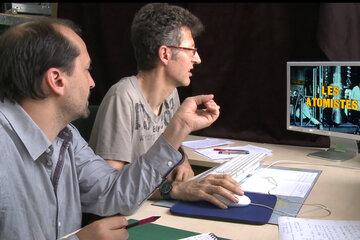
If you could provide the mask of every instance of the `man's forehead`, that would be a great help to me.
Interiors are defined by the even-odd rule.
[[[62,34],[79,49],[82,55],[86,54],[84,55],[88,56],[87,48],[85,43],[80,36],[76,33],[70,28],[66,26],[58,24],[54,24],[54,28],[60,32]]]
[[[80,47],[80,46],[85,47],[86,47],[85,43],[84,42],[79,35],[75,33],[72,29],[66,26],[59,24],[54,24],[54,28],[66,37],[66,38],[77,46]]]
[[[194,45],[194,41],[191,31],[188,27],[182,27],[181,30],[181,42],[184,43],[188,43]]]

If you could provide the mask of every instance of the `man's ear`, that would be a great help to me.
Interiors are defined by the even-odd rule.
[[[161,62],[166,65],[167,65],[170,59],[171,59],[171,55],[172,53],[169,48],[163,45],[159,47],[158,54],[160,62]]]
[[[65,86],[66,76],[65,72],[64,72],[57,68],[51,68],[47,70],[44,75],[45,83],[46,86],[45,87],[49,93],[53,93],[60,96],[64,95],[65,91]]]

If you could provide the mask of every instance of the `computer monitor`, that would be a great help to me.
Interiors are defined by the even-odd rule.
[[[343,161],[356,157],[358,153],[357,141],[360,140],[360,62],[287,62],[287,130],[330,136],[330,147],[325,150],[308,154],[311,156]]]

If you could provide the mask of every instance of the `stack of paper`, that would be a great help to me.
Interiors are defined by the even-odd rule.
[[[230,144],[234,143],[230,141],[229,140],[213,138],[207,138],[205,139],[199,140],[187,141],[183,142],[182,145],[193,149],[197,149],[213,147],[218,146]]]
[[[232,154],[222,154],[218,151],[213,148],[207,148],[205,149],[199,149],[195,150],[196,152],[209,158],[210,159],[214,160],[218,160],[231,159],[238,156],[240,154],[236,154],[230,153]],[[228,150],[246,150],[250,153],[264,153],[269,156],[272,155],[272,151],[268,149],[255,146],[251,145],[247,145],[243,146],[223,147],[221,147],[221,149]]]
[[[212,233],[205,233],[203,234],[202,234],[186,238],[180,239],[181,240],[216,240],[218,239],[217,236]]]
[[[309,240],[349,240],[360,239],[360,221],[333,220],[325,220],[309,219],[286,217],[279,217],[278,221],[279,227],[279,240],[302,240],[304,239]]]
[[[268,194],[272,194],[284,196],[291,196],[304,198],[310,190],[314,183],[319,173],[315,172],[299,171],[287,169],[281,169],[265,168],[259,170],[253,175],[244,181],[241,186],[244,191],[248,191],[261,193]]]

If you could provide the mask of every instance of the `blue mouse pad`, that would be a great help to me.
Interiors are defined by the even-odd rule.
[[[245,207],[230,207],[226,209],[222,209],[210,203],[204,201],[192,202],[186,202],[180,201],[174,205],[169,209],[172,214],[185,216],[226,221],[237,222],[260,225],[268,223],[269,220],[273,211],[270,209],[265,207],[252,205],[251,204]],[[274,195],[246,192],[245,194],[250,198],[252,203],[260,204],[265,205],[273,209],[278,198]]]

